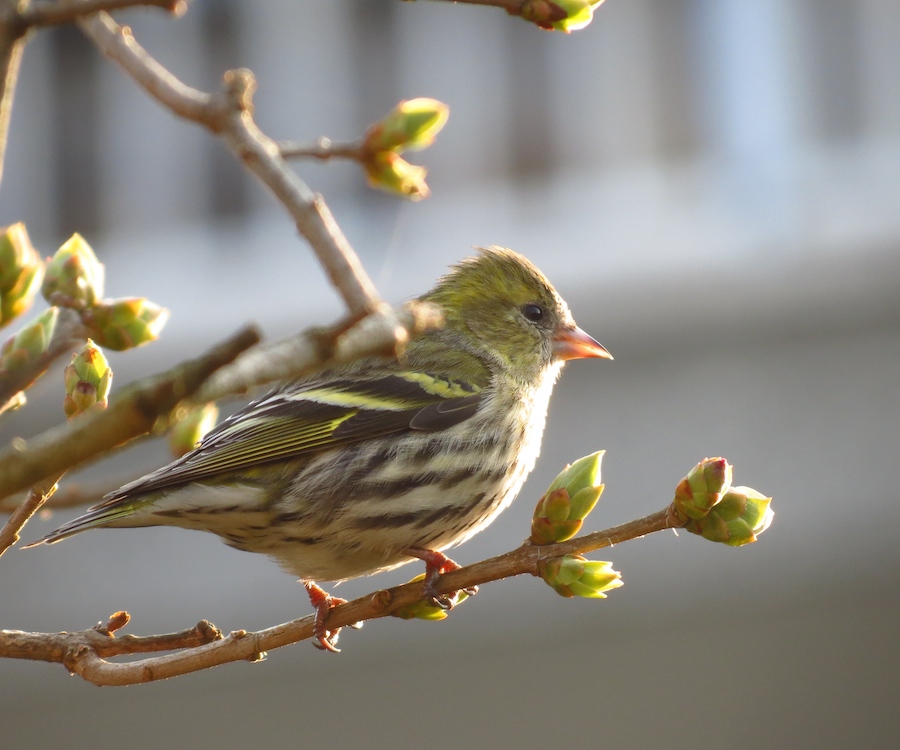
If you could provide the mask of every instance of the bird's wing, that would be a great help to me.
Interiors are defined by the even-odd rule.
[[[241,471],[272,461],[296,458],[336,447],[409,430],[430,431],[444,430],[475,415],[481,401],[482,389],[468,383],[423,373],[401,371],[364,380],[354,379],[315,381],[278,390],[247,406],[212,430],[195,449],[177,461],[123,487],[105,498],[104,505],[129,496]]]

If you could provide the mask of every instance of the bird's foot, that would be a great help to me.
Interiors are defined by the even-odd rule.
[[[422,548],[412,547],[407,550],[408,554],[425,562],[426,566],[426,572],[424,582],[424,589],[426,600],[433,605],[445,610],[449,610],[453,608],[458,592],[438,593],[437,586],[441,575],[445,573],[459,569],[461,566],[441,552]],[[477,585],[462,590],[469,596],[474,596],[478,590]]]
[[[326,622],[331,609],[341,604],[347,603],[345,599],[332,596],[312,581],[304,581],[303,583],[312,605],[315,609],[314,636],[313,645],[322,650],[337,653],[341,652],[337,645],[341,627],[330,631],[326,627]],[[351,627],[359,627],[362,623],[356,623]]]

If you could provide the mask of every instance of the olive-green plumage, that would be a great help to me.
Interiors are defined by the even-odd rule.
[[[512,251],[491,247],[457,265],[421,298],[441,306],[445,325],[412,340],[402,361],[372,357],[291,382],[255,401],[214,429],[190,454],[108,495],[103,502],[42,540],[53,542],[89,528],[167,525],[216,532],[230,547],[272,555],[287,571],[305,580],[340,580],[395,567],[413,559],[408,550],[442,550],[459,543],[486,526],[515,497],[538,455],[550,393],[565,359],[609,356],[603,348],[576,327],[567,306],[536,267]]]

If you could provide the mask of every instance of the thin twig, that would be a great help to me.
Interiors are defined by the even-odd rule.
[[[505,10],[508,14],[516,16],[521,15],[523,6],[531,4],[535,0],[442,0],[444,1],[456,3],[496,7]]]
[[[297,158],[313,158],[321,160],[328,160],[332,158],[343,158],[355,160],[360,160],[360,143],[336,143],[326,137],[321,137],[313,145],[287,141],[278,143],[279,152],[284,159]]]
[[[253,119],[252,95],[256,84],[251,72],[243,69],[225,73],[223,91],[212,94],[193,89],[177,79],[138,44],[128,29],[119,26],[108,14],[99,13],[79,21],[80,27],[107,57],[115,61],[149,94],[177,115],[202,125],[221,138],[230,151],[265,184],[290,213],[300,232],[307,240],[353,316],[359,318],[377,309],[380,303],[377,291],[365,272],[354,250],[334,220],[322,197],[313,193],[281,157],[277,143],[260,131]]]
[[[116,654],[147,652],[145,644],[156,639],[169,639],[172,648],[177,648],[177,634],[136,639],[132,648],[122,639],[105,639],[98,641],[96,629],[74,633],[25,633],[18,631],[0,631],[0,657],[28,659],[62,663],[70,671],[97,685],[129,685],[170,678],[236,661],[259,661],[268,651],[313,637],[314,616],[308,616],[256,632],[236,631],[221,639],[212,638],[207,643],[170,654],[124,663],[113,663],[106,660],[99,646],[122,640],[121,647],[114,650]],[[521,574],[538,574],[541,562],[566,554],[583,553],[607,547],[672,527],[668,511],[663,510],[640,519],[565,542],[543,546],[525,545],[508,553],[441,575],[437,588],[439,592],[450,592]],[[331,609],[326,625],[331,630],[368,620],[384,617],[402,607],[423,599],[424,591],[422,582],[413,582],[364,596]]]
[[[182,401],[191,397],[216,370],[231,362],[241,353],[259,341],[259,334],[254,328],[245,328],[200,357],[185,362],[164,373],[143,379],[123,389],[104,411],[87,414],[71,423],[54,428],[28,441],[15,441],[10,449],[0,455],[0,499],[20,492],[50,477],[93,460],[141,435],[151,432],[157,423],[166,420]]]
[[[20,7],[19,0],[0,0],[0,62],[0,184],[2,180],[11,114],[22,55],[27,39],[26,34],[27,28],[18,23],[17,14]]]
[[[169,12],[178,17],[186,12],[189,0],[81,0],[81,2],[63,4],[46,2],[32,3],[18,14],[19,22],[27,27],[35,27],[52,26],[70,23],[88,15],[103,11],[114,11],[138,7],[158,8]]]
[[[30,519],[41,507],[52,492],[45,492],[34,486],[15,511],[11,515],[7,522],[0,531],[0,557],[4,554],[6,550],[19,541],[19,532]]]

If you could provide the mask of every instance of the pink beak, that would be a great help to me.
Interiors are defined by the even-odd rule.
[[[553,341],[553,350],[556,357],[563,360],[567,360],[583,358],[604,358],[612,360],[612,355],[598,342],[589,335],[576,326],[561,328],[555,335]]]

